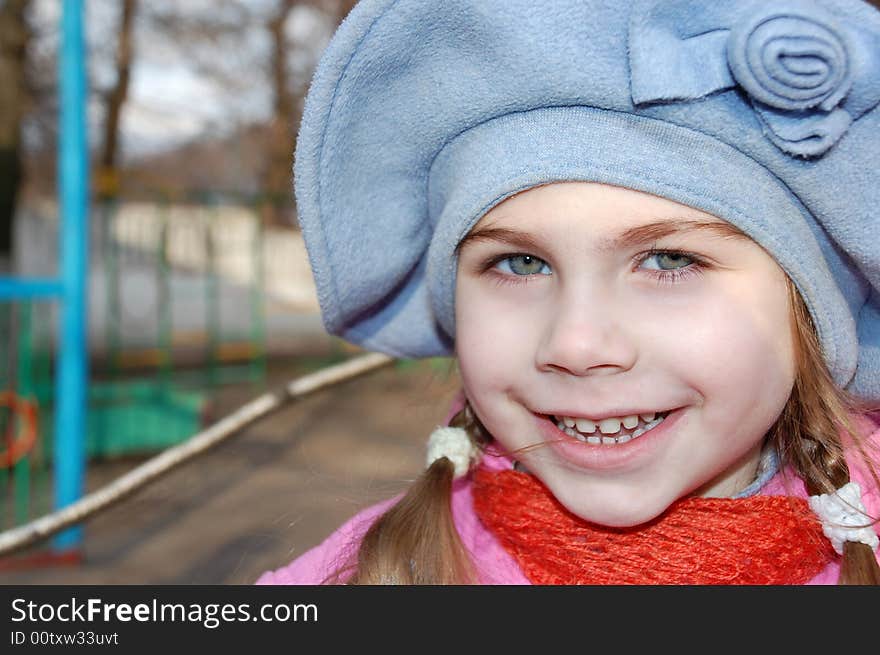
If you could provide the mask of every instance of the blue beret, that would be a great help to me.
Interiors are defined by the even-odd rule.
[[[298,209],[326,330],[351,342],[396,356],[421,357],[453,352],[456,245],[490,208],[519,191],[552,181],[596,181],[641,190],[709,212],[735,225],[764,247],[795,282],[814,319],[828,367],[838,384],[867,399],[880,400],[880,175],[876,162],[880,140],[880,12],[860,0],[741,0],[726,2],[687,0],[363,0],[342,23],[322,56],[307,97],[295,155],[294,178]]]

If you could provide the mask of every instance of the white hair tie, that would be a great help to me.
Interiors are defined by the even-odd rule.
[[[439,458],[446,457],[454,464],[454,478],[460,478],[468,472],[472,463],[478,459],[480,451],[473,443],[464,429],[453,427],[439,427],[432,432],[429,439],[426,460],[428,468]]]
[[[880,541],[877,534],[870,525],[871,520],[862,502],[860,486],[855,482],[850,482],[831,494],[814,495],[809,497],[809,505],[821,520],[823,532],[830,541],[838,554],[842,554],[844,541],[861,542],[876,550]]]

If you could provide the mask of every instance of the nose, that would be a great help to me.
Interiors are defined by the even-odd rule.
[[[536,352],[536,365],[540,371],[559,372],[577,376],[591,376],[608,375],[628,370],[634,366],[637,356],[637,346],[630,321],[639,319],[629,316],[602,294],[569,298],[558,306],[554,316],[547,321],[545,330]]]

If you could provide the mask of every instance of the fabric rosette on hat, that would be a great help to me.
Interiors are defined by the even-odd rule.
[[[639,102],[693,100],[718,91],[737,88],[749,98],[757,114],[768,129],[768,137],[782,150],[795,156],[812,157],[822,155],[845,134],[851,123],[880,102],[880,73],[876,55],[880,50],[880,40],[876,32],[840,18],[832,10],[810,1],[718,3],[702,14],[707,31],[691,35],[693,24],[686,19],[694,14],[695,2],[657,2],[633,33],[633,98]],[[669,78],[668,71],[674,71],[677,77]]]
[[[694,0],[552,0],[363,0],[348,16],[323,54],[306,101],[294,167],[298,209],[327,330],[354,343],[393,355],[415,357],[453,353],[456,246],[487,210],[518,191],[555,181],[591,181],[627,187],[666,197],[728,220],[764,247],[793,280],[811,312],[829,369],[839,385],[865,398],[880,400],[880,171],[873,164],[880,149],[880,12],[860,0],[790,0],[705,3]]]

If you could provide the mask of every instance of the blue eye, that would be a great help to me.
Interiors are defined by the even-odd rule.
[[[502,272],[518,276],[543,275],[549,275],[551,272],[549,265],[542,259],[530,255],[520,254],[506,257],[498,261],[495,266]]]
[[[683,280],[692,275],[701,275],[707,266],[706,262],[697,256],[681,252],[653,250],[639,259],[640,265],[649,260],[657,260],[658,268],[645,267],[647,271],[661,284],[674,284]]]
[[[655,259],[659,265],[659,269],[651,269],[660,271],[675,270],[686,267],[689,261],[694,261],[691,257],[682,253],[672,252],[656,252],[651,254],[643,260]],[[669,269],[664,265],[670,265]]]

